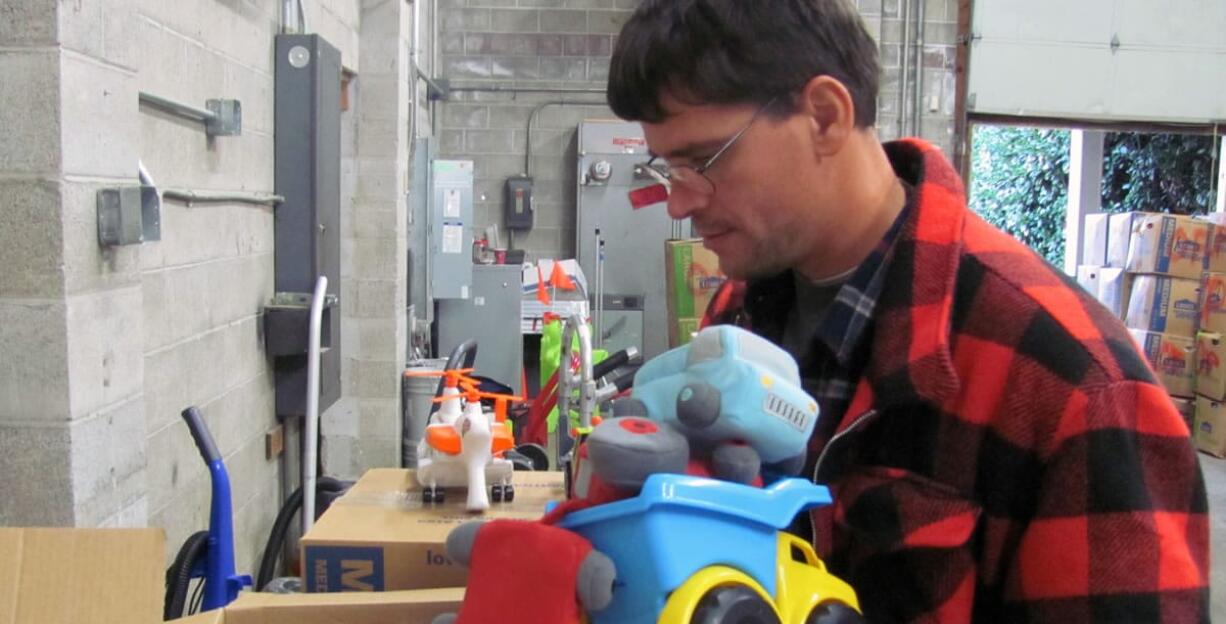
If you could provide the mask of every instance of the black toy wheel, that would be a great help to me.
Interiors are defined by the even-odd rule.
[[[498,503],[503,501],[503,486],[498,484],[493,484],[490,489],[490,495],[492,502]]]
[[[700,601],[691,619],[691,624],[782,624],[769,603],[750,588],[740,585],[734,585],[715,588],[707,592]]]
[[[435,491],[431,488],[428,487],[423,489],[421,494],[423,503],[430,504],[435,503]]]
[[[513,485],[507,483],[504,488],[503,498],[504,502],[512,502],[514,499],[515,491]]]
[[[445,490],[442,488],[435,488],[434,495],[434,501],[436,504],[440,504],[444,503],[445,499]]]
[[[864,620],[863,616],[850,607],[842,603],[832,601],[820,604],[814,608],[805,621],[808,624],[862,624]]]

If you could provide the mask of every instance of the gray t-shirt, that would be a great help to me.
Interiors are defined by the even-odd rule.
[[[792,272],[795,294],[794,304],[789,311],[782,339],[782,345],[798,362],[803,360],[810,347],[812,338],[830,304],[835,300],[839,291],[854,273],[857,267],[853,267],[844,273],[817,281],[810,280],[797,272]]]

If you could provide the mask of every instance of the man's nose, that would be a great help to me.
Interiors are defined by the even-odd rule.
[[[709,196],[694,192],[680,185],[674,185],[670,191],[667,206],[668,214],[675,220],[682,220],[689,217],[694,213],[706,207],[709,203]]]

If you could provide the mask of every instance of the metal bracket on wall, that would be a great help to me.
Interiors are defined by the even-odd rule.
[[[241,101],[231,99],[206,99],[206,109],[202,109],[170,100],[145,92],[139,92],[139,99],[141,103],[187,119],[204,122],[206,135],[211,136],[240,136],[242,131],[241,114]]]
[[[96,195],[97,226],[99,244],[105,246],[129,245],[160,240],[160,216],[156,199],[156,189],[144,185],[106,188],[100,189]]]

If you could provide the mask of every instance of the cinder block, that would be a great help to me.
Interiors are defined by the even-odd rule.
[[[474,162],[474,168],[477,179],[499,181],[511,176],[519,175],[524,172],[525,165],[523,157],[519,155],[472,155],[471,158]]]
[[[162,209],[162,240],[141,245],[140,258],[142,271],[203,262],[236,255],[260,255],[273,253],[274,222],[273,209],[247,205],[215,205],[190,207],[174,201],[164,201]]]
[[[276,426],[273,378],[269,375],[254,378],[227,391],[212,401],[199,405],[201,412],[209,416],[217,425],[213,433],[219,449],[225,455],[233,452],[253,438],[263,439],[264,434]]]
[[[44,0],[6,0],[0,12],[3,17],[0,21],[0,46],[8,47],[15,46],[48,46],[56,43],[57,35],[58,4]]]
[[[265,444],[261,437],[248,439],[238,450],[224,457],[228,473],[242,478],[232,478],[232,500],[236,506],[246,505],[268,484],[277,482],[277,461],[265,459]]]
[[[470,153],[506,154],[515,152],[514,133],[510,130],[466,130],[465,135],[465,150]]]
[[[321,434],[327,438],[339,437],[356,438],[360,431],[360,424],[358,416],[358,400],[347,393],[321,415],[320,428]],[[353,364],[353,358],[345,358],[345,368],[351,368]]]
[[[581,58],[563,58],[543,58],[540,62],[540,78],[550,80],[584,80],[587,76],[587,69],[586,60]]]
[[[144,366],[142,325],[143,313],[141,287],[127,287],[120,289],[68,296],[66,314],[70,409],[73,415],[85,415],[142,391]]]
[[[0,143],[0,171],[11,173],[33,173],[44,174],[59,173],[62,153],[61,132],[61,82],[60,53],[53,49],[22,50],[11,49],[0,53],[0,75],[6,78],[0,82],[0,128],[5,128],[5,140]]]
[[[250,500],[234,509],[235,543],[235,561],[236,569],[246,571],[257,571],[270,532],[280,507],[281,497],[277,479],[264,477],[258,484],[260,488]]]
[[[365,278],[384,279],[395,279],[397,262],[403,264],[405,260],[404,255],[397,247],[396,241],[392,239],[364,239],[355,244],[353,258],[353,275]]]
[[[139,44],[135,38],[137,7],[133,0],[79,0],[68,5],[61,6],[59,13],[59,43],[65,48],[114,64],[131,68],[135,67],[137,60],[136,51]]]
[[[355,333],[352,342],[346,344],[347,352],[353,354],[357,358],[367,359],[390,360],[394,359],[398,353],[403,352],[407,341],[402,334],[396,334],[396,319],[390,316],[386,318],[376,319],[367,318],[351,319],[352,328]]]
[[[320,451],[326,473],[341,479],[356,480],[365,472],[360,465],[361,450],[356,437],[344,436],[337,435],[324,438]]]
[[[352,316],[356,318],[377,319],[390,318],[396,309],[403,306],[403,300],[396,301],[396,283],[394,279],[363,279],[355,279],[357,286],[357,297],[356,307]]]
[[[165,566],[169,565],[190,534],[208,529],[210,489],[206,474],[202,471],[196,478],[189,482],[185,482],[170,501],[157,508],[152,508],[149,518],[149,526],[153,528],[162,528],[166,533],[166,557]],[[203,464],[197,455],[197,463]]]
[[[360,206],[355,205],[351,218],[354,230],[353,235],[355,239],[360,240],[375,238],[395,238],[397,234],[397,226],[402,213],[394,208],[395,204],[390,202],[380,204],[363,202]]]
[[[0,180],[0,197],[4,197],[5,209],[0,211],[0,230],[3,234],[3,242],[0,246],[0,265],[5,269],[0,274],[0,292],[9,297],[55,298],[63,293],[63,270],[61,262],[64,251],[61,215],[61,182],[34,179],[22,180]]]
[[[73,526],[73,506],[70,470],[71,443],[68,427],[66,423],[47,427],[0,425],[0,473],[5,476],[0,492],[4,502],[0,507],[0,526]]]
[[[72,491],[75,504],[75,525],[86,527],[97,526],[118,513],[145,491],[144,474],[146,462],[145,425],[142,398],[137,397],[103,413],[87,417],[73,423],[71,428],[72,450]]]
[[[401,440],[397,438],[363,438],[360,442],[361,454],[358,467],[362,474],[371,468],[400,466],[401,458]]]
[[[535,33],[540,31],[540,11],[535,9],[510,8],[506,9],[490,9],[490,30],[497,32],[524,33]]]
[[[92,61],[67,52],[62,58],[62,82],[63,170],[66,174],[134,179],[140,141],[137,108],[131,104],[138,99],[135,73]]]
[[[609,58],[592,58],[587,60],[587,80],[593,82],[603,82],[607,81],[609,72],[610,62]]]
[[[440,30],[444,32],[465,31],[490,31],[490,9],[480,8],[440,8],[439,15]]]
[[[172,423],[148,435],[146,447],[146,484],[150,506],[155,517],[166,507],[182,503],[186,493],[202,485],[207,488],[207,470],[192,440],[188,429],[180,417],[175,419]],[[207,412],[203,412],[210,429],[214,429],[214,423]]]
[[[97,193],[105,184],[66,181],[61,184],[62,196],[62,233],[63,239],[62,262],[64,277],[64,291],[69,294],[131,286],[139,283],[140,246],[102,247],[98,242],[97,209]]]
[[[615,11],[593,10],[588,12],[588,32],[600,34],[618,34],[632,13],[625,11]]]
[[[0,342],[6,355],[0,361],[0,422],[29,421],[65,422],[70,418],[69,401],[68,349],[65,305],[61,302],[29,301],[0,299]]]
[[[359,399],[359,408],[360,429],[363,440],[374,438],[389,438],[396,439],[400,438],[402,429],[399,396],[395,399]]]
[[[479,33],[447,32],[439,32],[440,53],[450,55],[459,55],[465,53],[468,38],[479,37],[483,35]]]
[[[566,33],[588,33],[588,11],[577,9],[542,9],[540,13],[540,32],[559,34]]]
[[[487,79],[492,77],[491,61],[490,57],[444,55],[442,58],[443,74],[455,79]]]
[[[398,120],[374,119],[367,118],[360,121],[358,143],[358,156],[363,159],[367,159],[380,157],[387,158],[394,158],[400,149],[404,149],[404,139],[397,131],[403,128],[404,123]]]
[[[355,398],[362,399],[391,399],[399,396],[401,375],[403,370],[397,368],[393,361],[377,361],[355,360],[353,369],[355,389]]]

